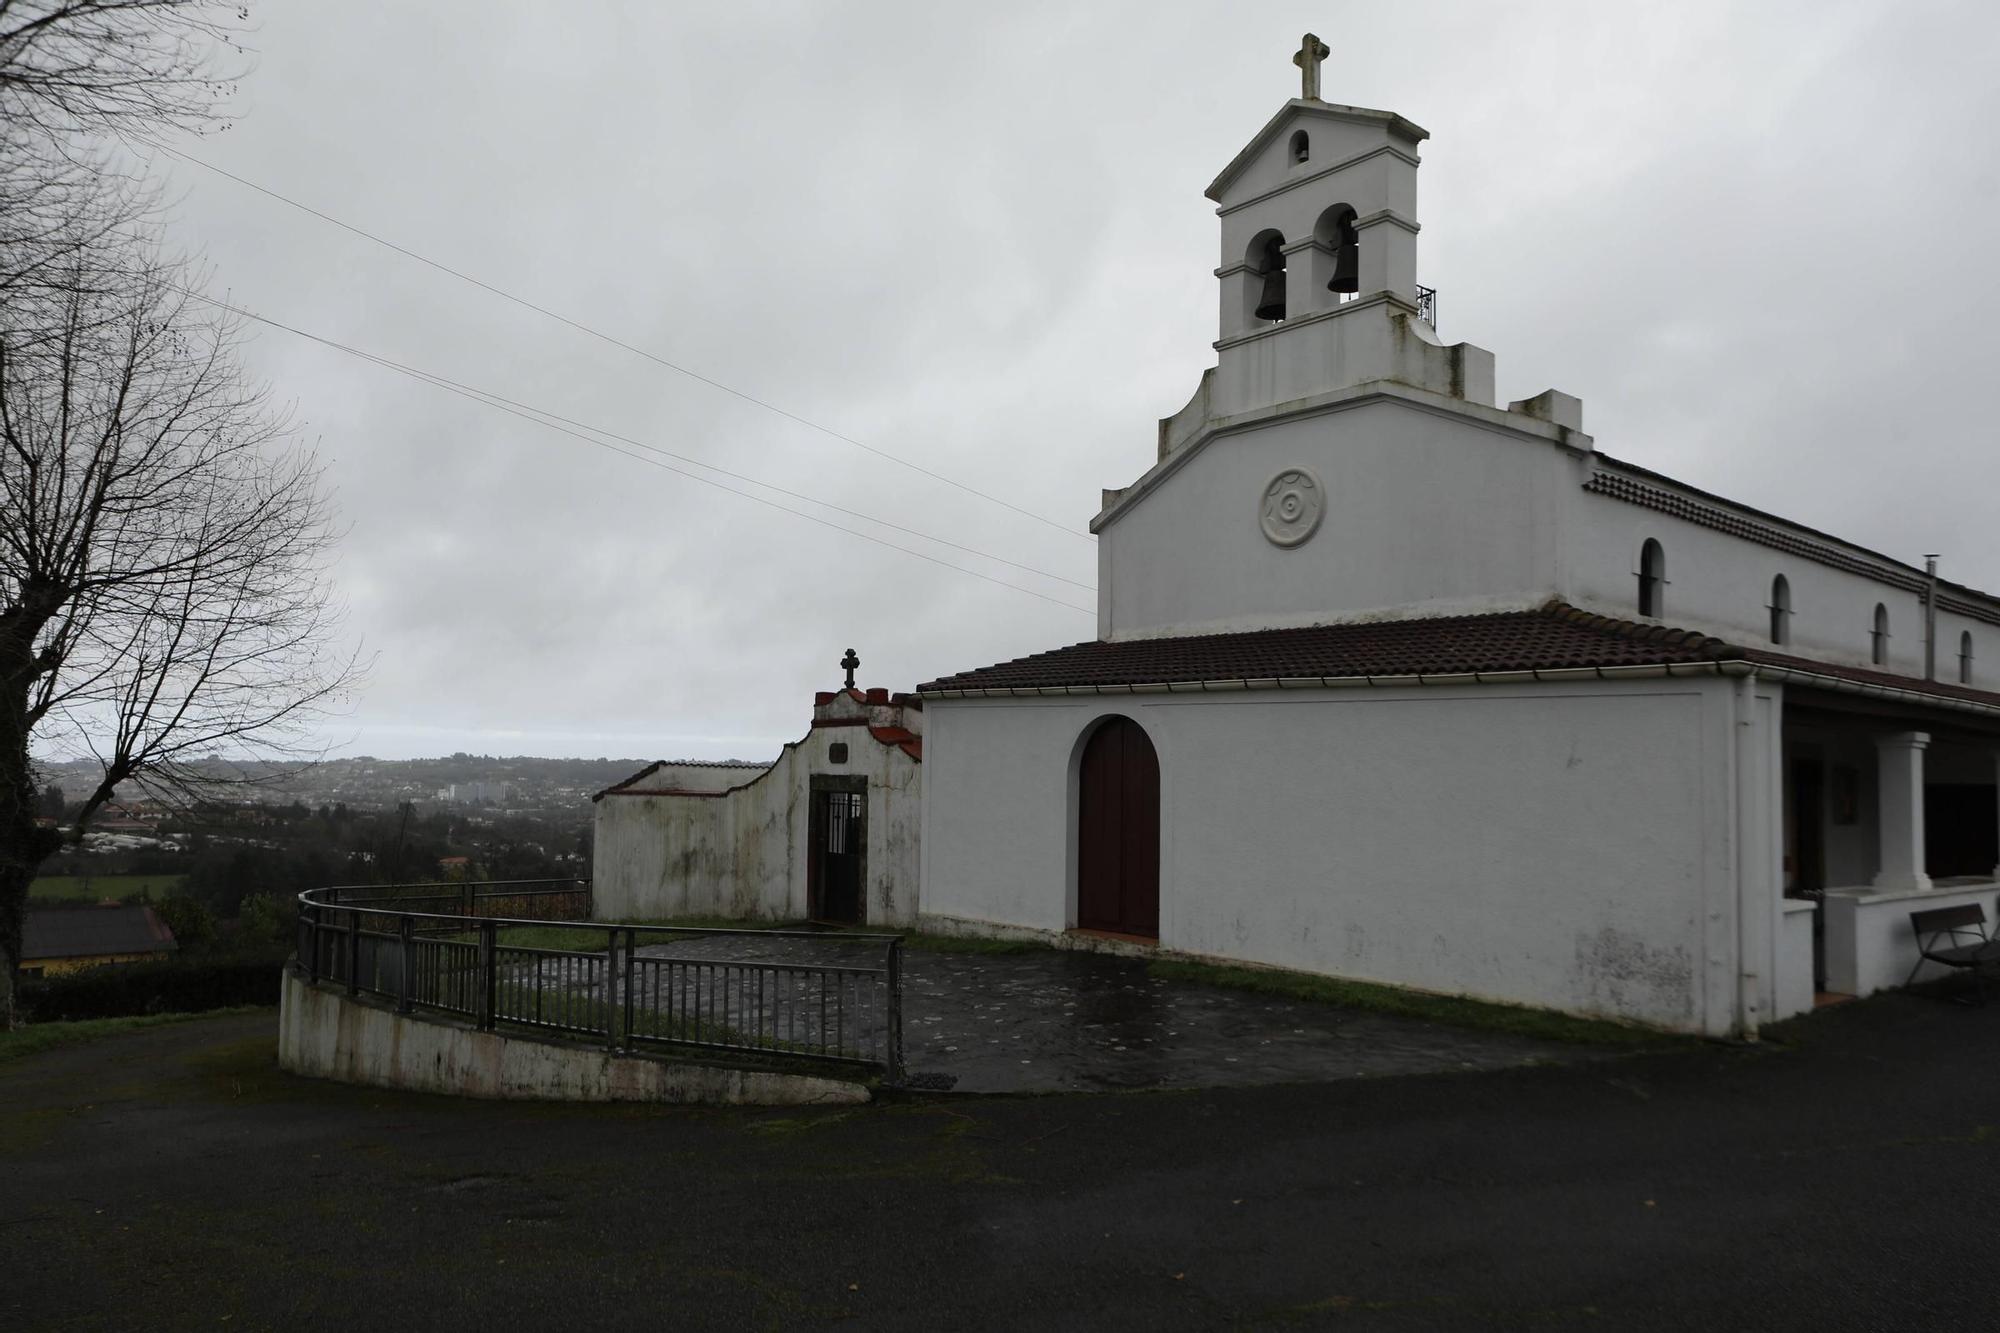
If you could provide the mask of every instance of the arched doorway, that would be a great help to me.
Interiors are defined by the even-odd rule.
[[[1077,927],[1157,939],[1160,829],[1159,765],[1155,749],[1143,729],[1128,717],[1112,716],[1099,725],[1088,739],[1080,761],[1078,791]]]

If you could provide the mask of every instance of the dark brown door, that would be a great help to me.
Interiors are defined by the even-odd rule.
[[[1128,718],[1114,717],[1101,724],[1087,742],[1080,765],[1078,825],[1078,927],[1152,938],[1158,937],[1158,881],[1160,836],[1158,759],[1146,732]]]

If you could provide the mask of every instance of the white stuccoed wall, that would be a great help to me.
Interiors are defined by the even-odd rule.
[[[1890,615],[1889,670],[1921,678],[1924,664],[1923,617],[1920,595],[1876,579],[1832,567],[1623,501],[1577,490],[1565,553],[1565,595],[1579,606],[1634,618],[1640,546],[1650,537],[1663,545],[1668,583],[1661,623],[1709,632],[1734,642],[1859,666],[1870,666],[1873,609],[1879,601]],[[2000,689],[2000,629],[1940,610],[1937,679],[1957,682],[1959,633],[1970,629],[1975,639],[1975,686]],[[1768,609],[1773,576],[1786,576],[1792,596],[1791,645],[1780,647],[1770,643]],[[1841,547],[1829,538],[1808,538],[1819,544]]]
[[[1568,449],[1469,415],[1438,415],[1414,391],[1388,390],[1393,396],[1359,395],[1334,410],[1283,420],[1170,456],[1136,502],[1099,527],[1100,637],[1121,638],[1317,623],[1376,614],[1435,615],[1538,605],[1556,594],[1561,513],[1579,476]],[[1284,469],[1309,467],[1322,482],[1327,504],[1319,530],[1299,547],[1282,548],[1267,540],[1258,519],[1265,487]]]
[[[1638,548],[1651,535],[1665,546],[1668,584],[1663,621],[1751,645],[1768,645],[1771,578],[1783,572],[1792,584],[1791,652],[1868,666],[1873,606],[1889,607],[1889,669],[1921,678],[1925,652],[1921,603],[1907,566],[1650,476],[1634,480],[1881,569],[1876,579],[1581,488],[1595,468],[1625,471],[1593,455],[1580,401],[1554,393],[1496,409],[1492,354],[1466,343],[1446,345],[1415,311],[1420,127],[1388,112],[1292,100],[1282,106],[1206,191],[1219,213],[1217,360],[1185,407],[1160,424],[1161,456],[1132,486],[1106,493],[1100,518],[1100,638],[1119,638],[1530,606],[1556,595],[1603,614],[1635,615]],[[1321,531],[1299,548],[1281,549],[1264,541],[1255,521],[1264,486],[1284,467],[1318,472],[1329,502]],[[1973,634],[1975,686],[2000,687],[2000,601],[1946,589],[1993,612],[1987,621],[1940,611],[1936,678],[1957,681],[1960,633]],[[1325,289],[1327,252],[1312,237],[1327,209],[1345,206],[1358,216],[1359,291],[1350,302]],[[1261,278],[1246,261],[1273,231],[1287,241],[1286,319],[1253,316]],[[1295,130],[1311,135],[1305,162],[1289,146]]]
[[[1738,886],[1747,878],[1753,927],[1742,940],[1761,1021],[1774,1016],[1782,961],[1775,838],[1762,813],[1776,796],[1775,698],[1763,692],[1751,741],[1733,735],[1738,683],[1712,678],[1618,683],[931,701],[925,801],[925,918],[946,929],[1007,925],[1061,932],[1074,921],[1075,771],[1081,741],[1097,718],[1121,712],[1146,727],[1162,769],[1161,947],[1717,1034],[1735,1025]],[[1755,752],[1743,788],[1728,779],[1739,742]],[[1737,800],[1745,802],[1746,847],[1737,849]]]
[[[864,776],[867,780],[866,920],[871,925],[909,925],[917,915],[922,764],[898,746],[874,739],[867,723],[921,730],[922,709],[863,704],[844,695],[814,711],[822,715],[804,739],[787,745],[768,771],[739,771],[734,786],[718,794],[603,794],[595,807],[594,896],[596,916],[608,920],[710,915],[747,919],[797,919],[807,914],[808,789],[811,775]],[[670,764],[640,782],[642,788],[671,783],[682,770]],[[828,749],[837,742],[848,745],[848,760],[836,765]],[[719,770],[695,768],[687,771],[712,775]]]

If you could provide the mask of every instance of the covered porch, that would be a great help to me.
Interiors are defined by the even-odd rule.
[[[1787,689],[1783,728],[1783,898],[1779,929],[1781,1012],[1799,1012],[1818,1002],[1903,986],[1910,978],[1933,979],[1944,970],[1929,964],[1921,971],[1911,912],[1976,903],[1993,923],[2000,894],[2000,724],[1955,710],[1881,703],[1794,688]]]

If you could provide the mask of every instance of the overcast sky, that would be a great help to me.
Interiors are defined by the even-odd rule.
[[[489,294],[202,169],[162,157],[179,241],[206,254],[214,290],[270,318],[698,460],[1075,581],[1040,576],[765,491],[766,497],[1056,599],[1009,590],[628,459],[282,332],[258,330],[246,355],[322,451],[348,525],[336,578],[376,671],[336,739],[341,753],[767,757],[805,729],[812,690],[835,686],[842,649],[860,651],[862,683],[895,687],[1093,636],[1094,514],[1100,487],[1128,485],[1153,461],[1157,418],[1182,406],[1214,356],[1216,219],[1202,188],[1298,86],[1290,56],[1307,28],[1327,40],[1326,100],[1395,110],[1424,126],[1419,279],[1439,289],[1441,332],[1496,352],[1501,403],[1555,386],[1585,399],[1586,426],[1604,451],[1910,560],[1937,550],[1951,579],[2000,588],[1993,436],[2000,7],[1985,3],[1500,4],[786,4],[264,3],[230,130],[185,146],[199,158],[735,389],[1060,524],[1021,516]]]

